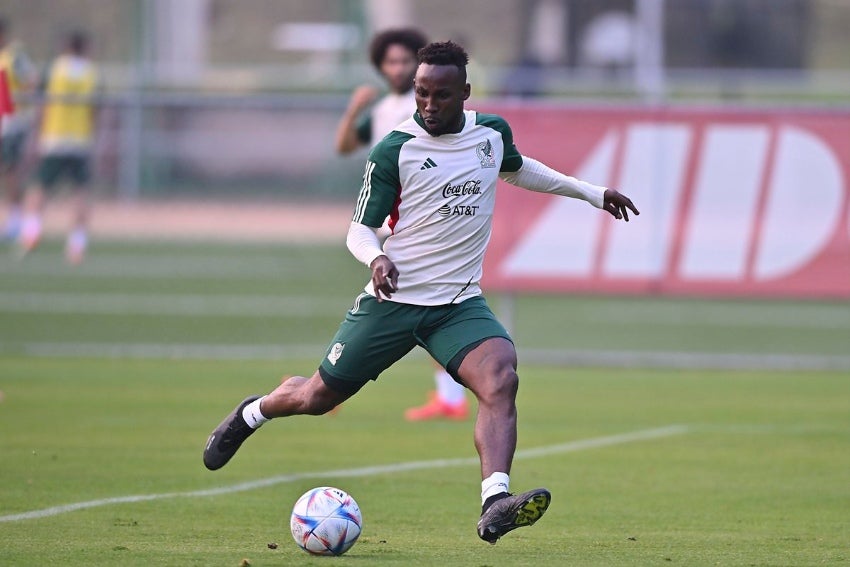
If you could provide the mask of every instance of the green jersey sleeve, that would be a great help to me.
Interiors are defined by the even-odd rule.
[[[352,221],[375,228],[380,227],[391,212],[401,192],[401,188],[398,163],[399,155],[402,145],[414,136],[398,131],[393,131],[374,147],[370,153],[366,165],[361,189],[359,193],[354,215]]]
[[[504,149],[504,153],[500,169],[501,172],[514,172],[519,170],[522,166],[522,157],[515,145],[511,128],[505,119],[500,116],[493,114],[486,114],[478,113],[476,119],[476,124],[485,126],[497,131],[502,135]]]
[[[365,145],[370,143],[372,138],[372,120],[371,113],[364,113],[358,120],[355,126],[355,132],[358,140]]]

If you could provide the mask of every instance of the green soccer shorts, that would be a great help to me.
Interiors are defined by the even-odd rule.
[[[12,169],[16,167],[21,160],[27,136],[26,132],[15,132],[17,133],[3,135],[0,139],[0,164],[5,169]]]
[[[38,180],[45,189],[51,189],[63,176],[67,176],[76,186],[84,186],[88,184],[91,176],[90,171],[89,156],[85,154],[56,154],[44,156],[41,161],[38,171]]]
[[[456,304],[433,306],[418,306],[387,301],[379,302],[371,295],[362,293],[355,301],[329,346],[319,368],[320,375],[329,388],[347,394],[354,394],[368,381],[377,379],[380,374],[418,345],[422,347],[458,381],[457,371],[464,357],[476,346],[488,338],[499,337],[512,340],[505,328],[497,320],[483,297],[477,296]]]

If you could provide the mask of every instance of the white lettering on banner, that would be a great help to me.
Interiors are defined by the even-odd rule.
[[[603,219],[602,215],[588,214],[587,205],[570,199],[556,198],[541,216],[539,221],[525,233],[503,264],[504,273],[509,274],[584,277],[591,275],[598,236]],[[584,163],[575,173],[575,177],[602,186],[613,185],[612,176],[616,146],[618,139],[616,132],[612,130],[599,143]]]
[[[615,186],[633,199],[645,214],[631,223],[612,223],[601,258],[603,279],[655,278],[666,276],[674,239],[683,238],[679,265],[671,267],[685,280],[741,280],[749,276],[761,281],[787,276],[814,258],[834,235],[841,218],[845,184],[838,159],[831,147],[811,132],[785,125],[772,132],[770,124],[718,124],[706,125],[693,187],[685,187],[685,169],[691,152],[694,127],[681,124],[634,123],[622,134],[613,128],[600,141],[574,175],[600,185]],[[500,265],[504,276],[591,277],[602,233],[602,214],[593,215],[570,199],[553,199]],[[694,191],[681,234],[675,234],[680,200],[689,191]],[[612,180],[616,149],[623,135],[622,175]],[[761,219],[758,199],[765,182],[769,182]],[[776,137],[774,156],[769,155],[771,133]]]
[[[834,233],[840,218],[844,184],[840,167],[829,147],[810,133],[798,128],[782,127],[779,133],[775,163],[758,252],[753,272],[756,279],[763,280],[777,278],[791,273],[813,258],[822,248]]]
[[[753,229],[760,187],[765,170],[769,139],[769,129],[765,126],[733,126],[719,125],[707,129],[705,136],[685,234],[680,269],[681,276],[686,279],[735,279],[745,273],[749,244]]]
[[[622,172],[618,188],[650,213],[651,222],[615,223],[611,227],[603,268],[605,276],[624,277],[639,277],[662,275],[666,269],[667,259],[673,240],[674,223],[678,208],[685,166],[689,150],[691,131],[687,126],[664,124],[637,124],[628,128]]]

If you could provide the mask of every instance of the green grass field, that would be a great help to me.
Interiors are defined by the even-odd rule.
[[[850,375],[845,366],[850,340],[849,304],[642,299],[521,297],[516,302],[515,337],[524,356],[521,366],[519,452],[511,478],[515,491],[544,485],[554,493],[552,507],[536,526],[511,533],[493,547],[476,539],[479,480],[471,437],[471,423],[410,424],[401,419],[404,408],[422,401],[432,379],[425,356],[408,357],[347,403],[338,415],[276,420],[252,438],[229,466],[213,474],[202,467],[201,450],[209,432],[245,394],[270,390],[284,373],[311,373],[344,312],[367,276],[342,248],[279,246],[97,243],[89,262],[76,270],[64,267],[58,245],[49,245],[25,261],[0,260],[0,565],[226,565],[357,565],[840,565],[850,563]],[[343,558],[313,558],[296,548],[289,535],[288,512],[301,492],[324,484],[349,490],[364,511],[361,541]],[[611,352],[756,356],[773,361],[821,361],[837,370],[721,370],[551,366],[542,365],[536,351],[596,354],[602,362]],[[41,518],[25,514],[47,509]]]

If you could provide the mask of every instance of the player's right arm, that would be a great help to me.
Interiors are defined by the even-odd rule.
[[[371,128],[368,120],[358,122],[360,115],[377,97],[378,91],[373,86],[362,85],[353,92],[347,108],[338,125],[336,135],[336,149],[339,154],[345,155],[368,143],[371,137]]]
[[[383,294],[388,299],[397,289],[398,269],[383,251],[377,232],[393,209],[400,192],[400,182],[398,168],[398,156],[401,146],[407,138],[399,133],[393,133],[385,138],[371,151],[365,167],[362,186],[358,196],[357,203],[346,241],[347,246],[354,257],[372,269],[372,281],[376,298],[381,302]]]
[[[375,228],[358,223],[352,222],[347,236],[346,243],[352,254],[371,269],[372,273],[371,281],[378,301],[382,301],[382,294],[388,298],[397,290],[397,281],[399,273],[395,265],[382,250]]]

